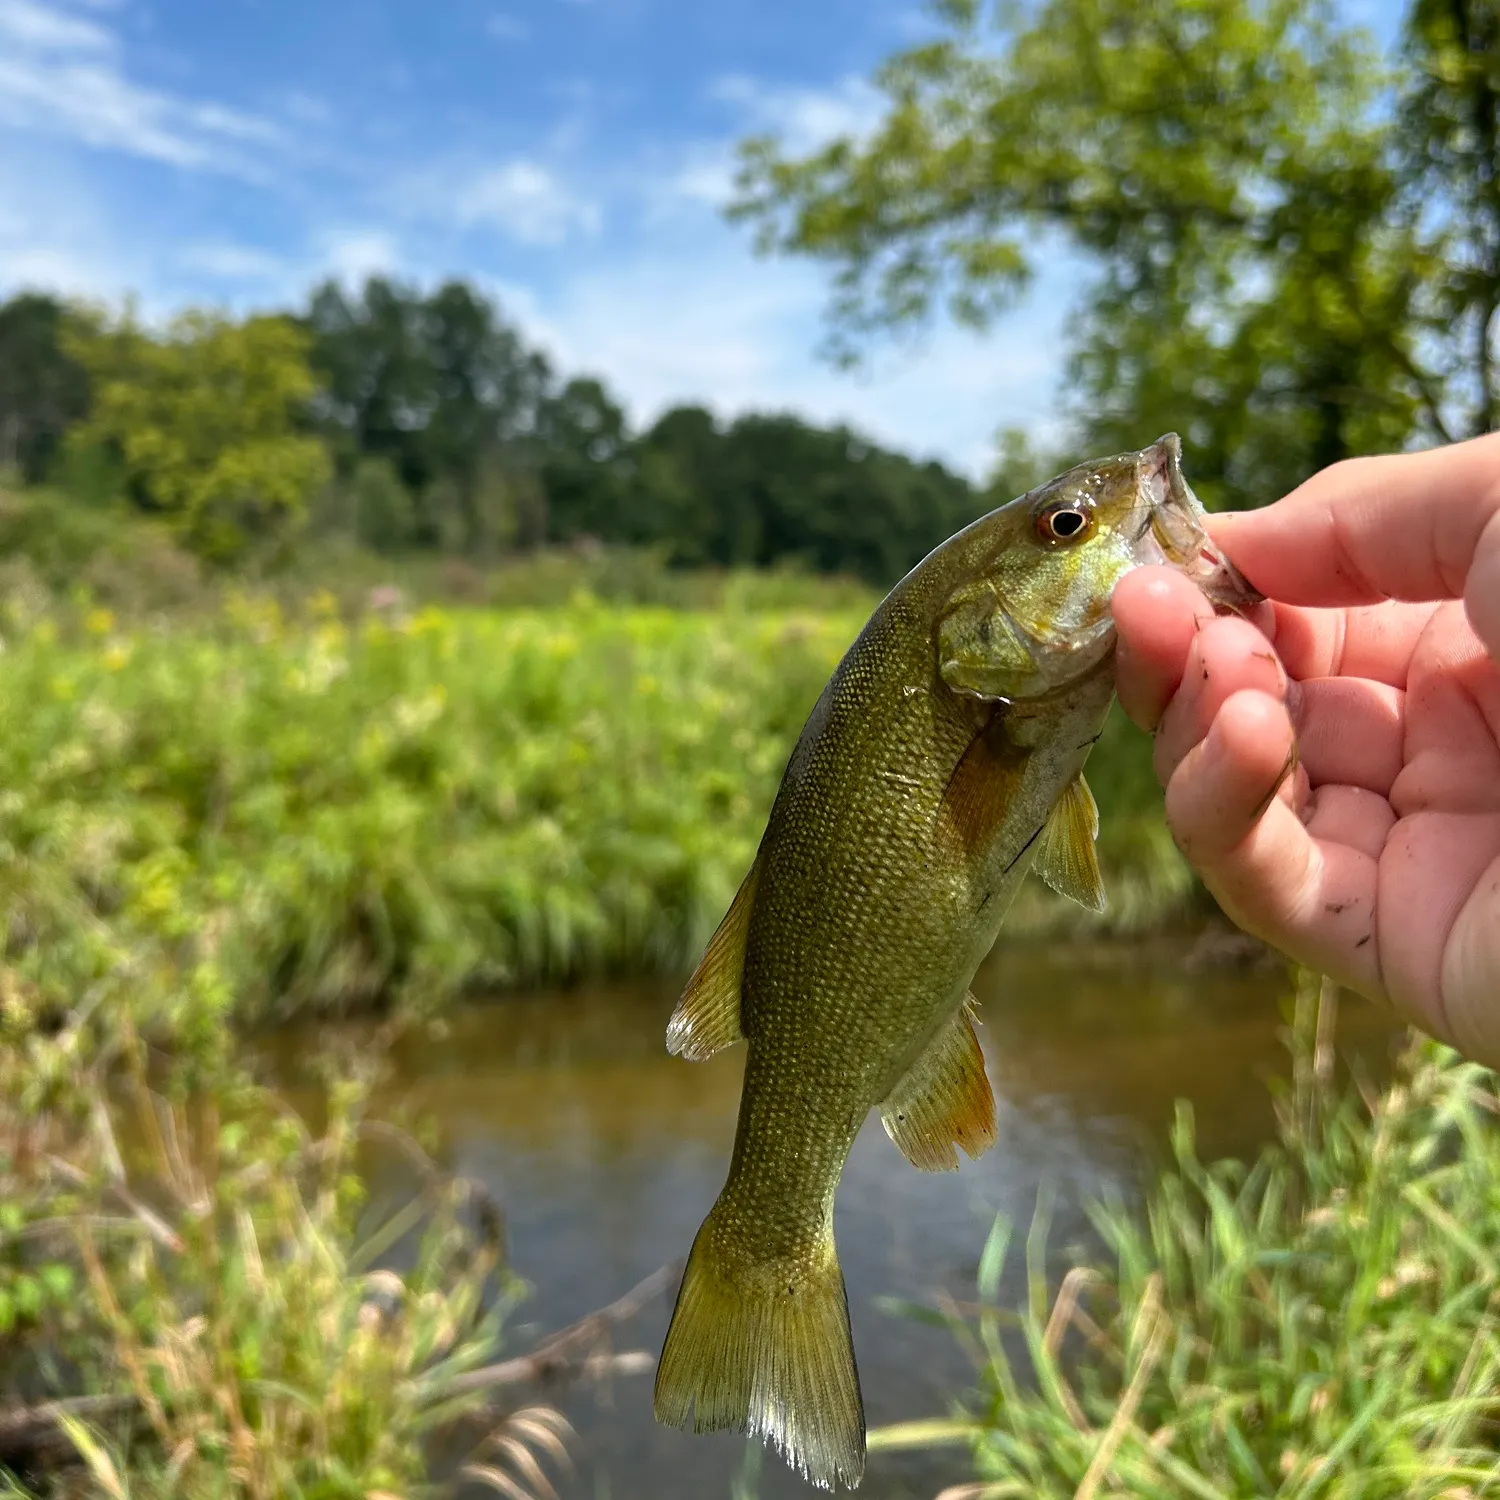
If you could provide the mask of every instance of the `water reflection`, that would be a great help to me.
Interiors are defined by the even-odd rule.
[[[836,1225],[870,1423],[941,1413],[969,1376],[962,1355],[940,1330],[882,1314],[876,1299],[892,1295],[930,1303],[938,1289],[970,1296],[983,1239],[996,1211],[1028,1222],[1041,1182],[1056,1191],[1053,1242],[1060,1248],[1086,1234],[1083,1202],[1101,1193],[1133,1194],[1149,1157],[1160,1150],[1178,1097],[1194,1102],[1203,1150],[1216,1154],[1251,1151],[1272,1129],[1265,1079],[1285,1071],[1278,1031],[1289,985],[1282,970],[1190,972],[1181,949],[1018,949],[998,953],[980,973],[981,1037],[1000,1107],[1000,1144],[956,1175],[911,1170],[873,1120],[856,1143],[838,1198]],[[693,1066],[666,1056],[661,1038],[674,996],[664,989],[617,987],[502,1000],[465,1009],[436,1036],[405,1039],[394,1052],[394,1089],[401,1105],[436,1119],[452,1166],[485,1182],[508,1207],[515,1267],[536,1289],[523,1314],[535,1332],[549,1331],[620,1295],[662,1263],[683,1254],[723,1180],[733,1136],[741,1067],[739,1051]],[[649,1379],[571,1396],[567,1411],[582,1435],[570,1497],[728,1497],[744,1461],[744,1440],[663,1432],[650,1419]],[[874,1457],[863,1493],[880,1500],[929,1495],[965,1475],[961,1454]],[[1378,1055],[1388,1035],[1385,1019],[1351,1002],[1344,1017],[1344,1040]],[[622,1345],[659,1349],[669,1308],[658,1304],[622,1333]],[[755,1494],[779,1498],[816,1493],[769,1460],[761,1466]]]

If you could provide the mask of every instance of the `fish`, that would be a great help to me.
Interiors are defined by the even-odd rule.
[[[725,1184],[692,1243],[656,1374],[653,1413],[664,1426],[743,1430],[770,1442],[802,1476],[821,1488],[859,1485],[865,1463],[865,1418],[832,1219],[835,1194],[851,1145],[872,1107],[907,1160],[925,1171],[957,1170],[959,1150],[975,1159],[996,1141],[995,1104],[976,1033],[970,983],[1028,871],[1093,911],[1106,906],[1095,846],[1099,814],[1082,772],[1114,699],[1115,636],[1109,601],[1117,580],[1142,563],[1170,563],[1192,577],[1220,610],[1241,610],[1260,599],[1207,538],[1203,508],[1183,477],[1180,439],[1171,433],[1145,449],[1083,463],[984,516],[937,547],[889,592],[832,674],[794,746],[753,863],[702,955],[668,1024],[668,1051],[698,1062],[742,1041],[748,1046],[735,1142]]]

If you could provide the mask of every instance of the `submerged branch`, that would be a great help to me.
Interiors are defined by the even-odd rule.
[[[662,1266],[614,1302],[582,1318],[541,1342],[528,1354],[456,1376],[447,1384],[454,1393],[532,1382],[539,1382],[610,1373],[627,1374],[643,1373],[654,1365],[654,1359],[640,1350],[614,1355],[601,1349],[612,1328],[636,1315],[639,1311],[664,1292],[679,1278],[684,1264],[680,1260]]]

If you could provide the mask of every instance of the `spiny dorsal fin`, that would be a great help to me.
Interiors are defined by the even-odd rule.
[[[1059,799],[1041,835],[1033,869],[1055,891],[1094,911],[1104,912],[1107,902],[1095,848],[1099,824],[1097,807],[1081,772]]]
[[[690,1061],[701,1061],[743,1039],[740,1023],[741,984],[749,923],[758,875],[758,862],[751,867],[688,982],[668,1025],[667,1050]]]
[[[971,1017],[973,998],[969,996],[898,1083],[882,1107],[882,1121],[889,1135],[913,1165],[926,1171],[953,1171],[959,1166],[954,1143],[975,1159],[994,1143],[996,1136],[994,1100]]]

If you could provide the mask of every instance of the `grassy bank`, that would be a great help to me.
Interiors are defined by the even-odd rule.
[[[1031,1294],[1019,1313],[994,1304],[1008,1235],[999,1225],[981,1261],[979,1307],[950,1323],[976,1358],[979,1388],[953,1419],[888,1429],[874,1436],[877,1449],[957,1441],[972,1446],[977,1480],[951,1500],[1129,1495],[1144,1500],[1223,1500],[1239,1495],[1471,1499],[1500,1492],[1495,1436],[1500,1418],[1500,1266],[1494,1250],[1500,1235],[1500,1099],[1494,1075],[1429,1042],[1413,1043],[1386,1090],[1333,1086],[1333,992],[1303,981],[1293,1033],[1293,1080],[1279,1100],[1280,1139],[1251,1164],[1199,1160],[1189,1109],[1181,1105],[1173,1140],[1174,1162],[1150,1190],[1143,1211],[1096,1210],[1105,1253],[1049,1285],[1045,1268],[1046,1214],[1040,1211],[1025,1248]]]
[[[711,613],[607,606],[586,598],[549,610],[372,612],[348,622],[328,595],[290,615],[270,597],[229,596],[214,613],[123,626],[107,609],[11,616],[0,661],[0,834],[6,1002],[18,1017],[70,1009],[82,995],[105,1014],[125,1006],[150,1033],[193,1047],[223,1036],[223,1025],[389,1004],[430,1009],[469,988],[549,983],[596,971],[678,974],[698,952],[748,865],[791,745],[821,687],[865,613],[724,608]],[[1116,722],[1093,762],[1115,926],[1138,927],[1180,911],[1192,887],[1161,825],[1144,737]],[[1015,916],[1020,931],[1082,920],[1036,886]]]
[[[245,1076],[223,1071],[211,1091],[182,1092],[179,1079],[153,1077],[150,1055],[125,1023],[104,1049],[91,1048],[76,1016],[52,1036],[9,1037],[0,1064],[0,1492],[13,1496],[202,1497],[364,1499],[422,1491],[437,1443],[511,1500],[552,1493],[544,1472],[564,1460],[568,1425],[497,1361],[519,1288],[506,1266],[502,1213],[477,1187],[444,1172],[411,1137],[367,1117],[371,1064],[331,1075],[316,1128]],[[373,1205],[365,1181],[372,1160],[394,1160],[409,1180],[394,1211]]]
[[[447,576],[352,555],[329,590],[293,569],[237,588],[205,574],[150,530],[80,513],[50,532],[37,495],[0,514],[0,724],[0,1363],[13,1404],[0,1404],[0,1463],[20,1470],[19,1494],[413,1494],[427,1477],[435,1437],[501,1494],[545,1496],[566,1435],[555,1413],[483,1374],[503,1351],[512,1294],[494,1209],[367,1115],[368,1066],[334,1074],[319,1121],[308,1124],[242,1072],[233,1039],[244,1029],[302,1015],[384,1008],[399,1019],[433,1012],[469,990],[551,983],[598,972],[680,975],[697,955],[748,865],[794,738],[823,684],[875,601],[862,588],[789,576],[670,576],[647,556],[572,554]],[[1194,888],[1163,829],[1146,739],[1115,720],[1092,762],[1114,930],[1139,930],[1191,907]],[[371,1148],[419,1160],[409,1205],[393,1219],[373,1215],[366,1190]],[[1011,926],[1025,934],[1095,921],[1032,883]]]

